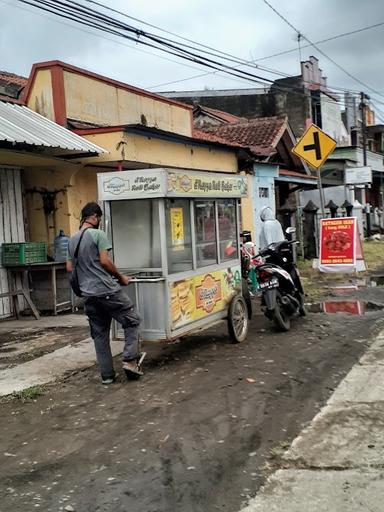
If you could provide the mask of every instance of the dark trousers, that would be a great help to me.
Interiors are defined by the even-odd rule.
[[[91,333],[95,346],[96,354],[102,378],[109,378],[115,376],[110,344],[110,330],[112,319],[114,319],[121,324],[124,330],[124,334],[125,340],[123,352],[123,360],[128,361],[135,360],[139,354],[139,330],[140,318],[132,302],[122,290],[113,294],[102,297],[89,297],[85,298],[85,311],[88,317],[90,326]]]

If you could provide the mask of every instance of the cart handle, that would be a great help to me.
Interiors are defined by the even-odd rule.
[[[161,277],[157,278],[131,278],[129,282],[132,283],[137,283],[154,282],[158,282],[165,281],[165,279],[164,277]]]

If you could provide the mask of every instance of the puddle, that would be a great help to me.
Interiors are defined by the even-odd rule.
[[[333,300],[335,301],[325,301],[317,303],[307,305],[307,311],[314,313],[319,313],[334,314],[339,313],[355,315],[359,316],[363,316],[366,312],[371,311],[380,310],[384,309],[384,304],[375,303],[370,301],[351,300],[347,300],[339,301]]]

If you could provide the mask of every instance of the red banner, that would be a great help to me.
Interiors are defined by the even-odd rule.
[[[321,219],[320,224],[320,265],[356,265],[356,218],[346,218],[337,218]]]

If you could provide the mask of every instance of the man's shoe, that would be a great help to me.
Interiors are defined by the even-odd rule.
[[[109,385],[114,383],[115,382],[116,382],[118,376],[117,373],[114,377],[102,378],[102,384],[105,385]]]

